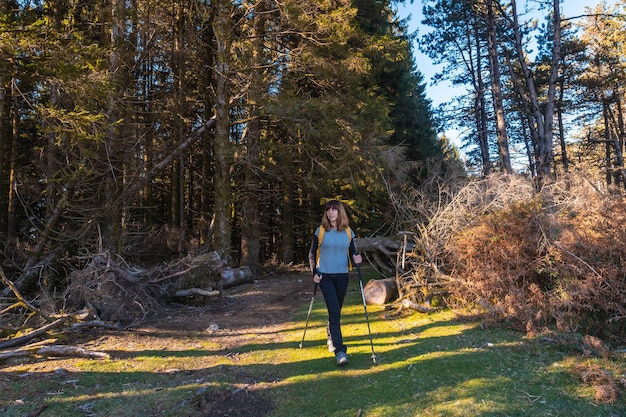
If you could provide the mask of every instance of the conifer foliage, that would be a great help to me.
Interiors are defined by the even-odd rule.
[[[282,263],[304,262],[323,198],[341,198],[353,208],[354,222],[372,230],[379,227],[389,206],[386,187],[392,177],[398,186],[413,181],[407,168],[422,158],[441,156],[420,74],[411,58],[410,39],[403,25],[396,21],[389,1],[270,1],[109,1],[83,2],[45,1],[37,2],[0,2],[0,241],[4,243],[0,257],[5,272],[24,291],[62,288],[69,271],[85,267],[86,254],[103,253],[146,267],[193,253],[215,250],[229,266],[246,265],[253,270],[270,261]]]

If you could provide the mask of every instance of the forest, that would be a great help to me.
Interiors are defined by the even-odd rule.
[[[392,0],[203,0],[160,1],[0,0],[0,249],[1,283],[0,317],[12,323],[3,333],[19,328],[33,312],[52,323],[56,314],[99,304],[106,288],[122,303],[108,318],[135,318],[150,309],[157,285],[160,296],[178,288],[193,259],[212,253],[210,273],[246,268],[253,277],[283,266],[307,265],[310,241],[327,199],[344,201],[365,257],[386,276],[400,276],[400,297],[421,304],[435,296],[453,306],[474,306],[530,332],[554,324],[565,330],[603,329],[595,334],[623,341],[626,292],[624,277],[623,195],[626,182],[623,154],[626,129],[622,91],[626,83],[624,2],[601,4],[582,16],[568,16],[558,0],[529,2],[497,0],[423,0],[424,23],[433,29],[424,35],[409,33]],[[417,46],[444,68],[438,78],[467,88],[467,94],[440,108],[432,108],[414,51]],[[442,133],[451,126],[463,130],[464,157]],[[549,17],[544,21],[528,18],[527,7],[538,7]],[[409,247],[408,264],[397,270],[397,253]]]

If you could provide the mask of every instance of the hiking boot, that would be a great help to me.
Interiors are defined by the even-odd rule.
[[[349,360],[347,354],[344,352],[340,352],[336,354],[337,365],[339,366],[343,366],[348,364]]]
[[[335,348],[333,344],[332,339],[329,335],[327,339],[327,344],[328,350],[329,352],[333,353],[335,352]]]

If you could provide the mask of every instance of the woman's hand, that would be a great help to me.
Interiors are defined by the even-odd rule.
[[[360,254],[357,254],[353,255],[353,260],[355,264],[361,264],[362,262],[362,256]]]
[[[322,276],[318,274],[315,274],[313,278],[313,281],[318,284],[319,284],[322,278]]]

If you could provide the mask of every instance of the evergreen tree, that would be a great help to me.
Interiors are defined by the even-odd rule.
[[[375,47],[366,49],[365,53],[371,63],[371,71],[369,83],[388,101],[390,108],[391,135],[388,141],[390,145],[403,147],[408,161],[419,162],[429,158],[442,156],[441,148],[437,140],[430,101],[426,96],[425,86],[423,75],[417,70],[413,55],[414,36],[409,35],[406,23],[396,20],[390,1],[372,0],[358,0],[353,3],[358,9],[356,20],[359,30],[363,32],[363,36],[372,38],[372,42]]]
[[[323,199],[339,198],[347,202],[357,227],[374,231],[386,222],[391,223],[388,189],[407,185],[405,174],[419,162],[444,153],[436,138],[422,77],[412,60],[411,39],[402,23],[396,21],[389,2],[313,1],[210,2],[206,3],[151,1],[88,3],[80,10],[70,3],[45,0],[37,10],[21,3],[2,2],[1,92],[0,109],[0,232],[7,241],[28,238],[23,262],[28,270],[47,255],[64,254],[76,268],[82,261],[72,255],[107,251],[144,265],[186,254],[193,237],[204,250],[216,250],[232,265],[247,265],[254,269],[273,257],[285,262],[304,261]],[[19,183],[20,199],[15,198],[12,182]]]
[[[480,166],[480,171],[486,176],[492,169],[490,132],[493,119],[489,115],[493,113],[488,107],[491,102],[488,86],[489,78],[486,48],[486,36],[485,23],[476,12],[472,1],[458,1],[441,0],[425,2],[423,10],[424,18],[423,23],[435,29],[422,36],[420,42],[420,49],[437,64],[445,64],[442,72],[435,77],[435,81],[448,80],[454,85],[468,85],[469,94],[455,98],[456,102],[443,107],[440,112],[445,113],[445,125],[456,126],[467,133],[465,150],[471,161]],[[456,105],[456,109],[444,110]]]

